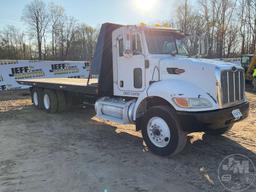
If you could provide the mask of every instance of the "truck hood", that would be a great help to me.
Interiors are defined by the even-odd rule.
[[[213,68],[215,69],[216,67],[221,68],[231,68],[234,66],[242,69],[242,67],[237,65],[233,63],[221,61],[222,60],[206,59],[191,58],[187,57],[179,56],[172,57],[174,56],[169,56],[165,57],[161,57],[159,58],[155,57],[159,60],[160,65],[182,67],[180,66],[187,68],[195,68],[199,69],[206,68]]]
[[[189,82],[203,89],[206,93],[211,94],[215,99],[216,97],[216,70],[217,68],[221,70],[227,69],[231,69],[232,67],[241,68],[240,66],[235,65],[235,64],[217,60],[207,59],[201,59],[193,58],[178,56],[172,57],[174,56],[158,57],[157,56],[153,59],[157,59],[158,65],[160,72],[160,80],[171,79],[177,79]],[[184,73],[178,74],[172,74],[168,73],[167,68],[175,68],[184,69],[185,71]]]

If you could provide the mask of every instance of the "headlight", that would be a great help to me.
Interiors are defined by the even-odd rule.
[[[188,98],[176,97],[174,98],[173,99],[173,100],[177,106],[181,107],[182,108],[207,108],[212,107],[212,106],[211,102],[207,99],[203,98]]]

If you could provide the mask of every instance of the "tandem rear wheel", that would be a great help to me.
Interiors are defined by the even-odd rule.
[[[31,99],[34,106],[39,109],[43,109],[43,104],[42,100],[43,94],[43,89],[39,88],[37,88],[33,87],[32,89],[31,87]]]
[[[31,89],[31,94],[32,102],[35,107],[39,109],[42,109],[49,113],[51,113],[62,112],[66,110],[67,106],[66,98],[64,92],[60,91],[56,91],[48,89],[36,88],[35,87]]]
[[[44,90],[43,95],[43,102],[44,110],[49,113],[56,113],[58,110],[58,100],[56,92],[52,90]]]

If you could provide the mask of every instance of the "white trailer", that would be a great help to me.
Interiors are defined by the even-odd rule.
[[[172,155],[181,151],[185,146],[187,133],[202,131],[208,134],[220,135],[231,129],[234,123],[248,117],[249,104],[245,96],[244,71],[242,67],[220,61],[190,58],[183,44],[184,34],[169,28],[161,28],[130,26],[124,26],[106,23],[102,26],[95,52],[91,74],[99,78],[89,80],[51,79],[23,80],[18,83],[31,85],[32,100],[35,106],[48,112],[55,112],[64,110],[72,97],[75,102],[89,99],[95,102],[96,113],[99,118],[124,124],[135,123],[137,131],[142,130],[143,138],[150,150],[159,155]]]

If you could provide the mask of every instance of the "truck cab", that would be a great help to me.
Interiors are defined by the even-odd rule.
[[[184,42],[185,35],[173,29],[167,28],[141,27],[139,26],[122,26],[112,31],[112,50],[113,96],[100,98],[96,103],[96,108],[97,116],[104,119],[121,123],[135,123],[137,130],[141,130],[146,143],[157,153],[162,154],[176,153],[178,149],[182,148],[185,133],[199,131],[203,131],[209,134],[219,135],[224,133],[230,129],[235,122],[247,117],[249,106],[245,96],[244,69],[231,63],[206,59],[198,59],[189,57]],[[177,143],[177,148],[171,152],[167,149],[168,147],[171,135],[174,131],[176,136],[181,138],[181,144]],[[158,136],[159,132],[166,133],[167,136]],[[177,127],[170,131],[170,127]]]

